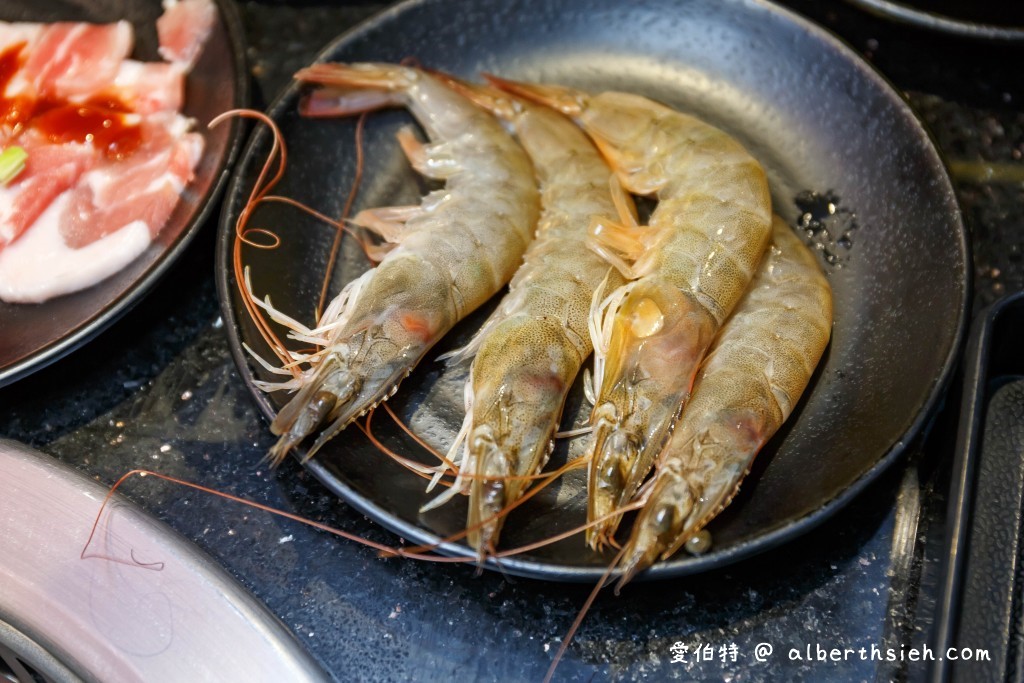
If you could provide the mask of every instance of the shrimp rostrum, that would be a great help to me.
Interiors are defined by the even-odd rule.
[[[520,497],[530,477],[545,465],[568,391],[592,348],[587,328],[591,301],[602,281],[615,288],[624,280],[602,257],[585,247],[591,216],[632,216],[635,209],[629,197],[621,190],[599,152],[578,127],[554,110],[522,101],[494,89],[453,81],[453,85],[508,123],[533,162],[540,186],[542,211],[537,234],[498,309],[458,357],[473,358],[467,395],[466,442],[462,473],[469,475],[468,541],[483,554],[496,546],[505,508]]]
[[[595,347],[593,430],[588,483],[588,521],[607,520],[588,530],[588,543],[595,548],[610,540],[620,519],[612,513],[632,499],[665,444],[708,346],[750,282],[771,235],[771,202],[765,173],[756,160],[732,137],[705,122],[638,95],[614,92],[591,95],[559,86],[524,84],[491,78],[499,86],[554,107],[575,120],[589,134],[617,174],[622,186],[637,195],[656,196],[658,201],[647,226],[599,219],[592,222],[589,243],[631,281],[609,294],[595,310],[591,328]]]
[[[636,520],[622,560],[623,584],[636,572],[672,555],[733,500],[758,451],[787,419],[805,389],[830,338],[832,322],[832,292],[812,253],[780,218],[775,218],[771,245],[750,288],[722,330],[702,366],[690,400],[665,451],[659,457],[652,489]]]
[[[269,387],[299,389],[278,414],[270,429],[281,437],[269,454],[275,463],[309,435],[319,432],[307,457],[358,417],[392,394],[424,354],[461,319],[493,295],[511,279],[533,234],[538,212],[538,194],[531,164],[524,151],[494,118],[428,74],[415,68],[383,64],[320,64],[302,70],[295,76],[299,81],[328,87],[313,92],[302,106],[310,116],[342,116],[390,106],[406,106],[427,133],[430,144],[421,143],[410,128],[400,130],[398,140],[414,168],[428,177],[447,181],[444,189],[427,195],[420,205],[365,210],[352,221],[377,233],[391,246],[378,265],[353,281],[330,303],[316,328],[301,337],[322,347],[308,358],[309,366],[298,379]]]

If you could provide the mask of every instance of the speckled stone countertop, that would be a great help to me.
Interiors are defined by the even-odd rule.
[[[930,625],[941,542],[955,410],[938,414],[928,439],[912,448],[904,461],[823,526],[788,545],[712,574],[653,584],[633,584],[620,596],[600,595],[558,670],[558,680],[858,681],[919,678],[924,670],[918,663],[877,661],[811,662],[789,659],[789,648],[899,647],[923,643]],[[269,606],[337,680],[540,681],[590,587],[549,584],[487,572],[478,576],[464,567],[379,559],[374,551],[213,497],[150,480],[135,480],[122,491],[207,551]],[[290,511],[387,543],[395,538],[339,501],[291,460],[273,473],[257,464],[273,441],[230,359],[213,280],[215,220],[210,223],[177,265],[138,307],[83,349],[0,392],[0,435],[26,442],[109,484],[130,468],[149,467]],[[975,268],[975,312],[1004,294],[1024,289],[1024,99],[1021,46],[972,43],[886,23],[844,4],[799,0],[788,4],[842,36],[888,76],[925,120],[949,162],[971,235]],[[248,35],[256,107],[264,107],[292,73],[341,31],[384,7],[379,3],[304,2],[295,6],[269,1],[239,3]],[[671,647],[679,641],[688,649],[687,663],[674,663]],[[753,656],[756,644],[770,643],[775,651],[762,663]],[[697,650],[711,645],[712,660],[696,662]]]

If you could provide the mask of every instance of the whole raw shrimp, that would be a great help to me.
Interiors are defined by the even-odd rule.
[[[310,366],[299,379],[268,387],[300,389],[274,420],[270,429],[281,437],[268,456],[276,463],[307,436],[321,430],[308,456],[360,415],[389,396],[425,353],[458,321],[496,293],[513,275],[532,236],[538,215],[538,194],[532,166],[524,151],[493,117],[428,74],[415,68],[383,64],[318,64],[295,74],[300,81],[334,87],[314,92],[304,104],[305,113],[314,116],[346,115],[388,106],[406,106],[428,134],[431,144],[422,144],[408,127],[401,130],[397,138],[411,163],[421,174],[446,181],[445,188],[428,194],[419,206],[387,207],[360,212],[353,221],[378,233],[393,246],[377,266],[347,285],[327,309],[317,328],[297,337],[323,347],[309,359]]]
[[[471,475],[467,540],[482,553],[496,546],[503,519],[501,511],[523,493],[528,477],[545,465],[569,388],[593,348],[588,332],[589,311],[594,294],[603,281],[615,288],[624,280],[602,257],[585,247],[591,217],[633,216],[633,201],[623,192],[596,148],[575,124],[549,108],[524,102],[495,89],[453,81],[452,85],[508,123],[532,160],[540,184],[542,212],[536,236],[498,309],[458,357],[473,358],[467,395],[466,444],[462,472]]]
[[[830,287],[811,253],[781,218],[774,218],[772,243],[749,290],[721,331],[700,370],[692,396],[684,410],[667,447],[658,460],[653,487],[637,518],[620,565],[625,570],[619,586],[659,558],[666,559],[693,537],[734,498],[758,451],[786,420],[807,385],[828,342],[832,324],[832,300]]]
[[[771,234],[771,202],[765,174],[758,162],[733,138],[702,121],[637,95],[609,91],[594,96],[559,86],[523,84],[493,79],[498,86],[554,107],[574,119],[593,139],[627,190],[640,195],[656,195],[658,202],[647,225],[596,221],[591,230],[591,245],[632,281],[612,293],[594,312],[595,403],[591,418],[593,430],[588,488],[588,520],[608,517],[634,495],[662,449],[690,389],[696,369],[716,333],[748,285]],[[611,538],[620,519],[614,516],[588,530],[587,541],[595,549]]]

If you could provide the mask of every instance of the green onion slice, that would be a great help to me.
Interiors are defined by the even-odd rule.
[[[28,153],[20,146],[11,146],[4,150],[0,155],[0,186],[5,186],[14,179],[24,170],[26,161],[28,157]]]

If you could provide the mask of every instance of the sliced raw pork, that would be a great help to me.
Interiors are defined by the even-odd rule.
[[[21,44],[25,44],[30,47],[37,39],[44,29],[44,24],[23,22],[17,23],[0,22],[0,50],[4,50],[15,45]]]
[[[160,56],[169,62],[180,64],[187,70],[193,66],[215,24],[217,12],[212,0],[163,0],[164,13],[157,21]]]
[[[31,81],[40,97],[62,99],[95,93],[112,83],[118,72],[122,61],[131,53],[134,37],[132,25],[124,20],[113,24],[58,23],[46,25],[30,49],[28,58],[22,68],[27,79]]]
[[[17,238],[28,229],[60,194],[75,186],[84,173],[93,165],[96,156],[91,144],[48,144],[27,138],[18,141],[29,153],[24,169],[13,182],[4,188],[0,188],[0,248]]]
[[[150,245],[150,232],[144,224],[137,222],[82,249],[71,249],[59,235],[58,220],[70,196],[66,192],[51,203],[32,227],[23,237],[0,252],[0,299],[12,303],[39,303],[54,297],[86,288],[116,273],[137,258]]]
[[[131,24],[125,21],[104,25],[77,23],[34,24],[0,22],[0,150],[19,145],[28,153],[24,168],[5,186],[0,186],[0,299],[15,302],[36,302],[87,287],[117,271],[143,251],[164,226],[180,200],[202,155],[204,141],[200,134],[189,131],[194,123],[180,114],[185,94],[185,75],[198,56],[216,21],[216,8],[211,0],[165,0],[165,13],[157,24],[161,53],[169,62],[147,63],[127,59],[135,42]]]
[[[69,247],[82,248],[136,221],[142,221],[148,226],[151,236],[155,237],[177,204],[181,193],[193,176],[193,171],[202,153],[203,139],[199,134],[185,132],[185,120],[178,116],[165,126],[145,125],[148,142],[125,161],[104,161],[84,175],[74,189],[59,222],[61,235]]]
[[[183,104],[185,80],[185,71],[178,64],[153,62],[142,62],[131,60],[124,60],[112,84],[103,94],[118,99],[139,114],[148,114],[164,111],[179,111]]]

